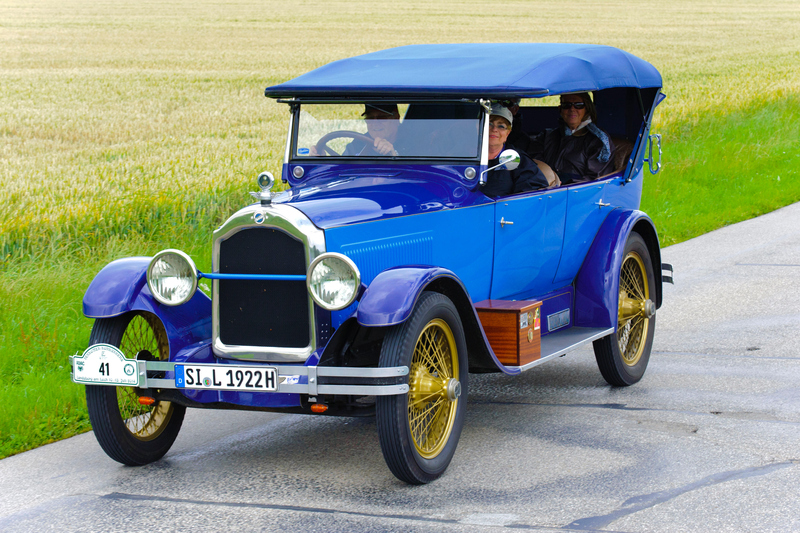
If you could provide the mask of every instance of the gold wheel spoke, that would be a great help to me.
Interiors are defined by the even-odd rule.
[[[138,403],[138,397],[134,390],[126,387],[118,387],[117,392],[117,401],[121,417],[128,430],[136,438],[142,440],[149,440],[158,436],[168,423],[172,412],[172,404],[168,402],[158,402],[150,406],[145,406]],[[124,331],[119,344],[120,350],[129,358],[136,358],[142,351],[148,351],[155,360],[168,360],[168,342],[165,331],[156,317],[141,313],[133,317]]]
[[[445,352],[446,344],[446,339],[442,337],[437,348],[437,358],[439,362],[438,373],[439,373],[439,377],[446,380],[451,377],[451,372],[447,360]]]
[[[435,401],[426,407],[421,408],[420,412],[413,417],[413,421],[418,421],[424,418],[429,414],[443,402],[441,398]]]
[[[645,265],[641,257],[636,252],[630,252],[625,256],[620,273],[620,306],[626,305],[619,310],[626,316],[619,316],[617,338],[619,350],[625,364],[632,366],[637,364],[643,352],[647,331],[649,319],[644,316],[644,307],[649,298],[648,283]]]
[[[421,346],[418,347],[417,352],[418,352],[429,371],[435,367],[435,363],[432,357],[431,352],[431,341],[430,336],[426,334],[421,340]]]
[[[440,391],[436,391],[431,393],[423,398],[418,399],[410,403],[409,406],[411,407],[430,401],[430,399],[440,395],[441,393]]]
[[[426,438],[437,437],[432,430],[433,425],[432,423],[435,419],[436,412],[440,409],[440,402],[437,402],[421,412],[413,419],[413,429],[412,431],[417,437],[418,442],[420,437],[425,436]]]
[[[443,319],[435,318],[424,327],[417,340],[410,364],[410,373],[407,415],[409,429],[417,451],[425,458],[432,458],[438,455],[446,444],[454,423],[457,402],[450,401],[445,395],[443,385],[448,379],[457,378],[458,372],[457,362],[454,358],[456,353],[454,338],[449,326]]]

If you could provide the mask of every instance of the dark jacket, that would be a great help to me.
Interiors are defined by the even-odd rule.
[[[548,187],[547,180],[536,164],[524,154],[520,153],[520,164],[514,171],[498,170],[488,171],[487,182],[481,187],[481,191],[489,197],[499,197]],[[498,158],[488,161],[489,168],[499,164]]]
[[[614,147],[610,140],[608,148],[604,151],[605,146],[602,140],[586,127],[579,130],[571,135],[566,135],[564,125],[557,128],[550,129],[531,137],[516,139],[515,147],[527,153],[531,158],[543,161],[549,165],[558,175],[563,185],[576,181],[592,180],[614,171],[614,165],[612,155]]]

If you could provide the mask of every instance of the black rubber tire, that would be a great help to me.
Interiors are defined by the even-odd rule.
[[[139,405],[135,388],[86,385],[86,397],[89,416],[97,441],[109,457],[125,465],[140,466],[156,461],[166,454],[176,439],[183,421],[186,407],[169,402],[157,402],[150,406]],[[148,357],[166,361],[169,356],[169,348],[165,330],[159,319],[152,314],[141,312],[134,312],[117,317],[96,319],[90,338],[89,345],[104,343],[121,348],[127,358],[136,358],[137,353],[147,350]],[[133,431],[128,424],[141,423],[142,427],[139,431]],[[121,413],[121,409],[134,416],[127,419]]]
[[[625,324],[633,320],[619,320],[617,330],[614,334],[595,341],[593,347],[599,369],[605,380],[612,386],[629,386],[639,381],[643,376],[648,365],[653,339],[656,321],[656,317],[654,313],[650,318],[644,320],[646,329],[645,334],[638,337],[638,343],[641,347],[641,354],[632,361],[626,361],[621,347],[622,337],[625,333]],[[643,276],[646,277],[648,298],[655,298],[655,280],[653,268],[648,249],[642,237],[637,232],[632,232],[629,236],[624,249],[621,271],[618,275],[622,279],[622,272],[626,267],[626,261],[632,261],[633,266],[640,269],[644,268]],[[620,278],[621,288],[625,283]],[[628,336],[625,341],[627,347]]]
[[[414,369],[412,362],[418,343],[424,353],[423,333],[435,335],[426,339],[443,338],[452,340],[447,346],[455,346],[456,353],[454,358],[451,349],[447,350],[451,363],[456,359],[458,367],[451,365],[452,376],[460,385],[460,394],[454,401],[446,399],[442,402],[448,414],[446,418],[453,423],[441,433],[434,450],[426,457],[420,452],[412,434],[409,418],[411,396],[416,390],[413,385],[409,393],[391,396],[378,396],[376,402],[376,414],[380,444],[387,465],[397,478],[411,484],[423,484],[433,481],[442,475],[450,463],[455,452],[462,429],[466,410],[468,387],[468,361],[464,331],[457,311],[452,301],[442,294],[431,292],[423,292],[409,318],[403,323],[392,327],[384,339],[380,357],[380,367],[408,366],[410,370],[409,381],[413,381]],[[440,429],[439,422],[430,422],[424,425],[429,429],[425,434],[426,438]],[[434,412],[435,401],[425,399],[422,409],[429,413]],[[437,414],[429,415],[436,421],[442,418]],[[447,338],[447,329],[453,334]],[[443,372],[438,372],[434,376],[438,378]],[[426,368],[433,368],[425,365],[417,365]]]

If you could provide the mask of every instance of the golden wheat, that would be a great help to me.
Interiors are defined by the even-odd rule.
[[[75,238],[132,224],[158,224],[159,212],[191,215],[215,209],[222,195],[251,189],[255,175],[266,168],[278,174],[285,140],[287,108],[263,97],[263,88],[339,58],[404,44],[447,42],[590,42],[619,46],[655,64],[663,74],[669,98],[660,109],[655,126],[672,131],[738,109],[800,93],[800,3],[703,2],[683,0],[672,2],[508,2],[498,5],[475,2],[370,1],[318,2],[251,1],[232,4],[193,0],[118,3],[83,0],[5,1],[0,6],[0,80],[0,245],[34,241],[42,236]],[[499,69],[514,58],[498,58]]]

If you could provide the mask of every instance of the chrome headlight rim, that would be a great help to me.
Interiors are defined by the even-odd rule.
[[[308,269],[306,279],[307,290],[315,303],[325,310],[330,311],[337,311],[349,307],[357,298],[361,281],[360,271],[354,262],[350,258],[343,254],[334,252],[326,252],[318,256],[313,260]],[[353,272],[355,282],[355,286],[352,294],[345,304],[333,305],[323,301],[317,295],[312,287],[312,275],[315,268],[323,261],[330,258],[334,258],[344,262],[349,269]]]
[[[171,306],[176,306],[181,305],[189,301],[194,295],[198,287],[198,271],[195,264],[189,255],[180,250],[174,249],[165,249],[154,255],[147,268],[146,275],[147,283],[151,294],[155,300],[164,305]],[[176,255],[186,262],[192,272],[192,285],[186,296],[177,302],[165,299],[154,287],[152,281],[152,271],[157,262],[166,255]]]

